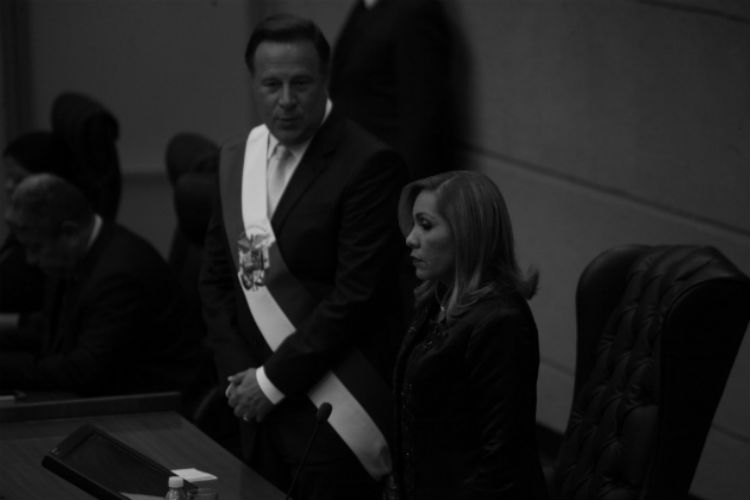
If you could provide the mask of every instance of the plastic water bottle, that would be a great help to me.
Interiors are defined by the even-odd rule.
[[[166,492],[165,500],[186,500],[186,496],[184,488],[184,481],[182,477],[178,476],[169,476],[168,486],[169,488],[167,494]]]

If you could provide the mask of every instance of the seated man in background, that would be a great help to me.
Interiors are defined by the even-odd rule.
[[[4,199],[9,201],[17,185],[25,178],[33,174],[47,172],[69,179],[71,175],[71,153],[61,138],[51,132],[43,131],[34,131],[20,135],[8,144],[3,151],[0,169]],[[43,294],[43,275],[39,269],[28,265],[25,260],[23,249],[11,232],[0,245],[0,313],[21,313],[23,319],[42,308]]]
[[[183,299],[175,278],[165,261],[149,243],[116,223],[105,221],[95,213],[81,191],[66,181],[51,174],[37,174],[24,179],[15,189],[6,212],[6,221],[25,250],[28,262],[40,268],[46,276],[42,332],[25,332],[0,337],[0,388],[39,391],[59,391],[90,395],[144,392],[183,388],[189,383],[198,352],[198,339],[190,325],[182,325],[185,314]]]

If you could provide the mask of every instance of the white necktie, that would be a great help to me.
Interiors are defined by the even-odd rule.
[[[276,147],[272,155],[269,160],[267,175],[268,211],[269,217],[272,215],[285,188],[286,184],[286,180],[288,166],[292,157],[291,151],[285,146],[279,143]]]

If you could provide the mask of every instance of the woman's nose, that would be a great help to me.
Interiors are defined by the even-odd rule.
[[[412,248],[417,248],[418,244],[418,241],[413,228],[412,229],[407,236],[405,242],[407,247]]]

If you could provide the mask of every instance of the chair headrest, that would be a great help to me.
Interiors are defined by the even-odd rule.
[[[169,141],[166,151],[166,165],[169,181],[173,186],[179,177],[188,172],[215,172],[218,168],[219,147],[209,139],[199,134],[183,132],[176,135]]]
[[[3,157],[13,158],[20,166],[32,173],[48,172],[67,179],[71,178],[71,154],[67,145],[58,135],[48,131],[33,131],[19,135],[8,144],[3,151]]]
[[[84,153],[91,140],[107,142],[115,142],[119,134],[119,125],[113,114],[100,103],[92,98],[83,94],[72,92],[66,92],[59,95],[54,101],[52,107],[52,130],[64,139],[74,154]]]
[[[212,210],[212,201],[216,186],[216,174],[212,172],[188,172],[180,176],[177,180],[174,187],[174,201],[179,229],[192,244],[202,247],[205,237],[206,231]]]

